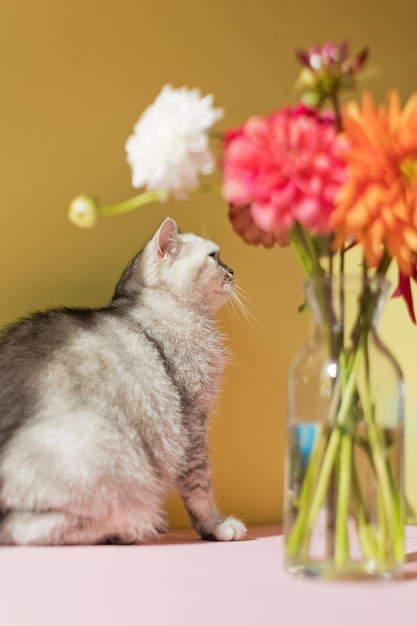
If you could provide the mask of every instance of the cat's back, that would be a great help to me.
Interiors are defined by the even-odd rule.
[[[35,464],[24,472],[38,476],[48,465],[65,467],[65,475],[78,476],[76,468],[86,472],[89,481],[114,481],[118,484],[143,481],[154,484],[154,473],[173,478],[181,464],[187,435],[183,431],[181,398],[160,358],[157,348],[129,317],[108,309],[94,310],[77,310],[65,309],[35,315],[9,328],[0,340],[0,479],[15,473],[16,460],[28,453]],[[36,464],[34,459],[44,459]]]
[[[93,309],[61,308],[35,313],[3,329],[0,335],[0,368],[4,373],[13,370],[25,371],[26,377],[31,371],[34,377],[52,364],[61,361],[71,365],[70,356],[77,358],[77,353],[84,363],[98,359],[103,363],[106,358],[119,356],[124,358],[133,350],[139,357],[141,350],[145,349],[149,343],[139,324],[123,312],[109,308]],[[36,362],[37,366],[33,372],[31,368]]]
[[[94,311],[79,312],[68,310],[51,310],[43,312],[34,313],[4,328],[0,334],[0,425],[3,431],[8,426],[22,423],[36,410],[45,374],[59,354],[63,354],[73,336],[92,324]]]
[[[168,375],[156,346],[139,324],[124,314],[108,309],[61,309],[35,314],[7,328],[0,339],[0,437],[10,429],[16,429],[32,419],[55,420],[62,416],[79,411],[93,411],[109,421],[121,422],[125,418],[140,422],[147,419],[146,408],[152,406],[154,413],[162,413],[166,407],[170,407],[169,415],[180,412],[180,404],[175,388]]]

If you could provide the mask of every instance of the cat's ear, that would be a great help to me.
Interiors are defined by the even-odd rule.
[[[168,255],[174,255],[176,251],[178,243],[178,237],[179,233],[178,228],[174,220],[168,217],[164,221],[159,228],[155,236],[156,245],[157,249],[157,253],[160,258],[164,258]]]

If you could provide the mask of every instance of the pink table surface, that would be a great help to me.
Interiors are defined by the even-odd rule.
[[[172,531],[157,544],[134,546],[108,546],[45,548],[0,548],[0,626],[157,626],[168,625],[201,626],[265,626],[272,625],[293,626],[315,624],[322,626],[388,626],[417,624],[417,527],[407,527],[407,562],[405,577],[398,581],[331,582],[293,577],[283,570],[283,541],[278,526],[251,528],[246,541],[231,543],[202,542],[189,530]]]

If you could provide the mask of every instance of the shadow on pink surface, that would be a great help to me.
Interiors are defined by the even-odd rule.
[[[179,529],[171,530],[166,533],[159,536],[147,544],[148,545],[158,546],[159,545],[191,543],[205,543],[192,528],[185,529]],[[258,526],[251,526],[248,530],[246,536],[239,543],[250,541],[254,541],[264,537],[282,536],[282,529],[280,525],[260,525]],[[217,543],[208,541],[207,543]]]

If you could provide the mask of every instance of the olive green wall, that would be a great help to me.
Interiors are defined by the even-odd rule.
[[[301,298],[301,274],[292,250],[267,251],[246,246],[231,232],[224,203],[216,196],[198,196],[184,204],[172,202],[146,207],[133,214],[102,221],[96,232],[79,231],[66,220],[67,204],[81,192],[97,194],[105,204],[131,196],[130,173],[125,160],[124,143],[140,113],[155,97],[163,84],[198,86],[227,111],[223,127],[237,125],[252,113],[265,113],[294,99],[292,88],[298,69],[292,50],[315,43],[349,37],[354,50],[369,44],[372,55],[364,81],[380,99],[390,85],[397,85],[405,98],[415,87],[417,72],[417,3],[413,0],[380,3],[373,0],[350,0],[346,2],[298,0],[214,0],[210,2],[155,0],[0,0],[0,205],[2,213],[0,236],[0,324],[6,323],[29,311],[54,305],[97,305],[107,300],[123,267],[169,213],[183,229],[201,231],[221,243],[223,259],[234,268],[238,280],[253,302],[251,310],[257,321],[249,324],[226,309],[221,317],[234,357],[225,376],[222,398],[213,419],[211,442],[217,497],[223,508],[253,523],[280,519],[282,494],[286,372],[291,357],[308,335],[309,319],[296,314]],[[394,302],[384,323],[384,331],[397,351],[407,373],[410,389],[407,469],[410,478],[417,470],[414,354],[417,347],[417,330],[410,325],[402,308]],[[181,504],[174,495],[169,502],[170,520],[175,526],[187,523]],[[409,477],[409,497],[417,505],[417,487]]]

